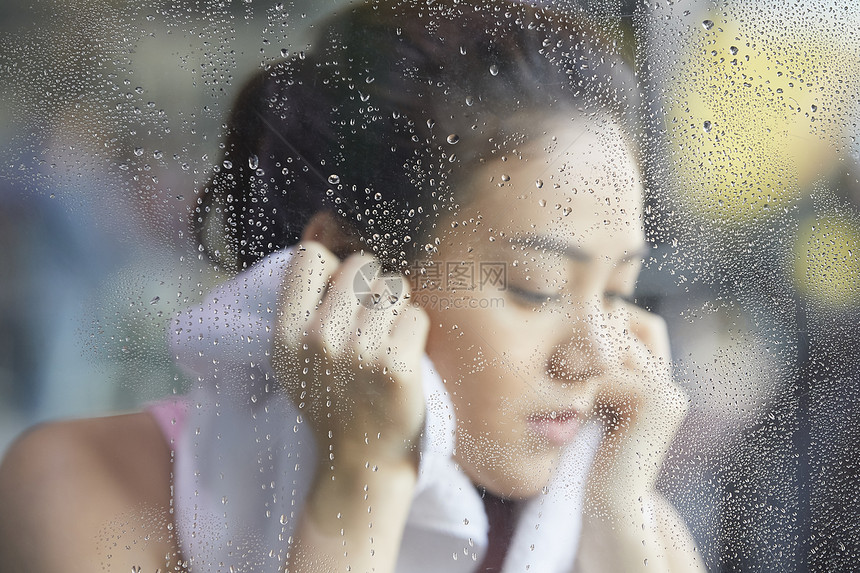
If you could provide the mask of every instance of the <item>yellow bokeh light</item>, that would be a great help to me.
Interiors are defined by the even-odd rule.
[[[842,128],[844,88],[835,78],[845,77],[846,69],[837,67],[847,60],[847,54],[826,35],[811,31],[782,30],[779,35],[767,36],[754,29],[749,33],[741,32],[739,24],[718,23],[706,30],[700,30],[692,40],[687,58],[674,67],[673,78],[668,85],[666,126],[670,142],[670,179],[685,208],[695,216],[720,224],[741,225],[783,210],[822,173],[826,173],[836,156],[834,149]]]
[[[792,260],[794,282],[798,290],[807,296],[820,302],[831,308],[860,305],[860,258],[857,253],[860,248],[860,223],[853,218],[838,214],[810,217],[801,223],[794,249]]]

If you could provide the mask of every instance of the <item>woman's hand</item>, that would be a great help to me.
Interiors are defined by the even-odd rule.
[[[296,247],[280,297],[272,363],[281,386],[298,408],[316,436],[318,459],[316,475],[293,538],[287,565],[288,571],[368,570],[393,571],[417,476],[417,443],[425,411],[421,381],[421,363],[430,321],[424,312],[408,302],[408,285],[403,277],[377,276],[378,263],[371,256],[356,254],[342,261],[320,244],[309,240]]]
[[[333,465],[342,462],[387,462],[416,461],[416,440],[423,424],[424,408],[421,380],[421,364],[429,323],[426,313],[409,303],[408,282],[401,276],[378,276],[378,262],[368,255],[354,254],[343,262],[319,243],[308,241],[297,246],[280,296],[278,328],[272,362],[280,383],[314,430],[322,456],[328,458],[334,453]],[[364,277],[369,278],[370,292],[357,292],[356,285],[364,287]]]
[[[603,420],[605,431],[604,438],[596,455],[586,492],[588,511],[584,522],[577,571],[628,572],[640,570],[677,571],[703,570],[687,527],[671,506],[656,489],[656,482],[669,448],[688,410],[688,398],[672,379],[669,341],[665,322],[659,317],[633,305],[623,304],[612,310],[607,317],[607,335],[612,346],[619,349],[597,394],[595,413]]]
[[[596,458],[589,486],[589,497],[609,511],[626,508],[652,492],[669,447],[687,413],[688,399],[672,378],[668,333],[663,319],[631,304],[622,304],[612,310],[607,318],[609,345],[618,350],[597,394],[595,412],[604,422],[605,436]]]

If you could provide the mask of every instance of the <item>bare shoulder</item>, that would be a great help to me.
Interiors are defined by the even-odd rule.
[[[9,573],[25,572],[130,571],[136,566],[143,573],[167,570],[175,562],[176,548],[170,512],[171,452],[153,418],[147,412],[109,417],[52,423],[38,426],[23,434],[9,449],[0,467],[0,556]]]

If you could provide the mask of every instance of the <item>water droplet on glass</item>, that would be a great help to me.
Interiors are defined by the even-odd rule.
[[[497,65],[494,64],[489,67],[489,71],[492,76],[497,76],[499,72],[499,69]]]
[[[545,207],[547,203],[545,199],[540,199],[539,202],[539,206],[544,207]]]
[[[328,183],[332,185],[336,185],[340,183],[340,179],[338,175],[334,174],[332,174],[328,176]]]
[[[428,119],[426,123],[428,128],[431,129],[435,126],[435,121],[431,119]]]
[[[736,55],[738,52],[738,48],[735,46],[731,46],[729,50],[732,55]]]
[[[714,27],[714,22],[711,20],[703,20],[702,24],[705,30],[709,30]]]
[[[248,159],[248,164],[250,169],[255,170],[258,168],[259,164],[259,160],[257,156],[255,154],[251,154]]]
[[[152,305],[156,304],[160,301],[160,297],[158,296],[156,296],[150,300],[150,304]]]
[[[144,152],[143,148],[139,147],[138,147],[134,149],[134,152],[135,156],[142,156]]]
[[[538,178],[535,182],[536,186],[538,189],[542,188],[544,184],[543,180],[539,179]]]
[[[376,201],[380,201],[382,198],[382,194],[378,192],[376,194],[375,192],[374,198]]]
[[[504,182],[506,182],[510,181],[510,176],[506,174],[502,174],[501,176],[501,180]]]
[[[460,139],[458,135],[452,133],[447,136],[447,142],[452,145],[458,143]]]
[[[712,123],[709,121],[705,121],[703,124],[703,128],[706,132],[710,132],[712,128]]]
[[[467,96],[465,100],[466,105],[468,106],[472,106],[474,103],[474,98],[471,96]]]
[[[289,50],[285,48],[280,49],[280,53],[281,57],[287,57],[289,53]]]

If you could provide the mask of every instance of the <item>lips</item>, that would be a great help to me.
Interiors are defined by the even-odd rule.
[[[530,415],[527,420],[527,425],[531,432],[544,438],[553,445],[559,447],[564,446],[572,442],[578,433],[581,423],[580,419],[576,412],[572,411],[555,411],[551,412],[541,413]]]

